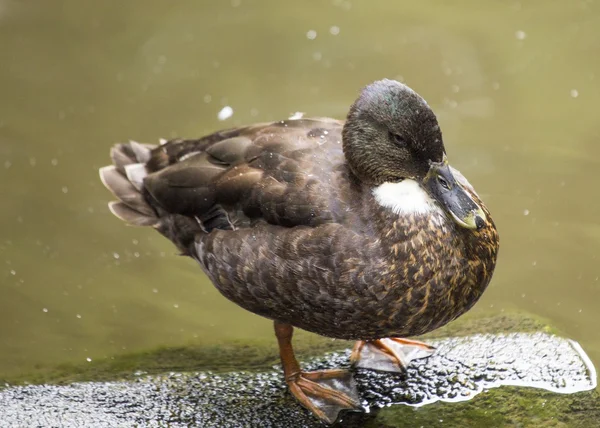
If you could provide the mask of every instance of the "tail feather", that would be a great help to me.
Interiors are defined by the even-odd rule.
[[[109,208],[114,215],[129,224],[139,226],[149,226],[156,225],[159,220],[156,212],[143,195],[143,180],[147,174],[145,163],[150,160],[152,147],[132,141],[127,144],[118,144],[111,149],[111,157],[114,164],[100,169],[100,178],[105,187],[113,193],[119,200],[109,203]]]
[[[114,215],[128,224],[135,226],[155,226],[157,223],[157,218],[148,216],[141,215],[138,211],[134,210],[124,203],[119,201],[112,201],[108,203],[109,209],[112,213]]]
[[[143,187],[143,180],[146,176],[147,172],[144,164],[138,163],[127,165],[126,164],[125,169],[126,176],[129,181],[137,190],[141,192]]]
[[[123,144],[119,144],[110,149],[110,156],[112,160],[114,166],[122,173],[124,173],[125,166],[134,162],[131,158],[135,159],[133,153],[128,153],[129,149],[130,150],[128,146]]]
[[[131,140],[129,144],[135,155],[135,157],[139,163],[146,163],[150,160],[151,156],[151,149],[149,147]]]

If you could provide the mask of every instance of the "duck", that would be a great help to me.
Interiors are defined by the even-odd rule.
[[[109,203],[110,212],[129,225],[152,227],[175,244],[180,253],[195,259],[221,295],[247,310],[273,321],[287,388],[300,404],[329,425],[344,411],[361,410],[360,399],[349,385],[351,374],[346,368],[303,372],[291,346],[294,327],[331,338],[356,341],[349,361],[358,366],[365,347],[377,351],[403,370],[408,362],[391,342],[432,352],[427,344],[409,338],[435,330],[462,315],[477,302],[493,277],[500,240],[490,212],[467,179],[449,164],[437,117],[425,100],[406,84],[383,78],[364,87],[343,121],[330,118],[297,118],[221,130],[197,139],[172,139],[153,146],[132,141],[111,147],[112,164],[100,169],[100,179],[118,200]]]

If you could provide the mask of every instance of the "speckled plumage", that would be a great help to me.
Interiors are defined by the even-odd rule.
[[[479,231],[462,229],[447,217],[435,219],[427,215],[400,216],[382,208],[375,201],[369,186],[356,179],[345,162],[341,142],[342,122],[328,119],[301,119],[258,125],[216,133],[198,140],[174,140],[153,149],[146,167],[148,174],[144,182],[144,199],[156,212],[155,228],[178,245],[182,252],[198,260],[215,285],[223,295],[249,311],[326,336],[348,339],[373,339],[382,337],[419,335],[439,327],[467,311],[476,301],[489,283],[496,260],[498,236],[488,212],[488,224]],[[112,152],[128,155],[131,163],[137,160],[127,145],[120,145]],[[479,200],[469,185],[472,196]]]
[[[133,225],[152,226],[176,244],[182,253],[195,258],[222,295],[246,309],[273,320],[286,382],[298,401],[324,422],[333,423],[341,410],[361,408],[356,387],[346,371],[302,372],[292,348],[293,325],[329,337],[358,340],[350,357],[352,364],[358,364],[365,345],[390,357],[394,368],[405,369],[409,359],[379,339],[389,337],[393,343],[417,347],[429,355],[433,350],[428,345],[400,338],[429,332],[464,313],[478,300],[492,277],[498,250],[498,235],[489,213],[465,177],[448,165],[440,129],[434,113],[420,96],[400,82],[383,79],[366,87],[350,109],[345,123],[331,119],[295,119],[222,131],[196,140],[173,140],[155,147],[132,142],[115,146],[111,152],[114,165],[100,169],[101,180],[119,200],[108,205],[116,216]]]

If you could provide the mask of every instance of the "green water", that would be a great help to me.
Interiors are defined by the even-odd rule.
[[[298,110],[317,116],[343,117],[361,86],[383,77],[402,79],[422,94],[439,115],[450,160],[475,186],[491,210],[501,233],[501,252],[493,283],[472,313],[492,313],[520,309],[545,317],[566,335],[579,341],[595,361],[600,361],[600,312],[600,200],[597,187],[600,150],[598,114],[600,67],[600,5],[590,1],[479,2],[395,1],[182,1],[176,2],[64,0],[36,1],[0,0],[0,375],[17,374],[63,362],[79,362],[166,345],[201,344],[212,346],[250,337],[272,339],[272,323],[244,311],[220,296],[192,260],[176,256],[171,244],[151,230],[126,227],[106,210],[110,195],[100,184],[96,169],[108,163],[108,149],[114,142],[132,139],[155,143],[159,137],[196,137],[223,127],[283,118]],[[232,118],[220,122],[216,115],[225,105],[234,109]]]

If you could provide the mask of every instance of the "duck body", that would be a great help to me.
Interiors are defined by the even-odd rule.
[[[440,327],[462,314],[474,305],[489,283],[494,270],[498,248],[498,235],[490,214],[470,184],[459,172],[448,166],[435,116],[420,97],[398,82],[384,81],[375,91],[367,88],[350,110],[347,122],[324,118],[288,120],[221,131],[196,140],[173,140],[155,147],[134,143],[116,145],[111,152],[114,165],[101,169],[101,179],[120,201],[111,203],[111,211],[129,224],[151,226],[175,243],[182,253],[196,259],[218,290],[231,301],[252,312],[275,321],[277,325],[289,325],[334,338],[364,340],[419,335]]]

